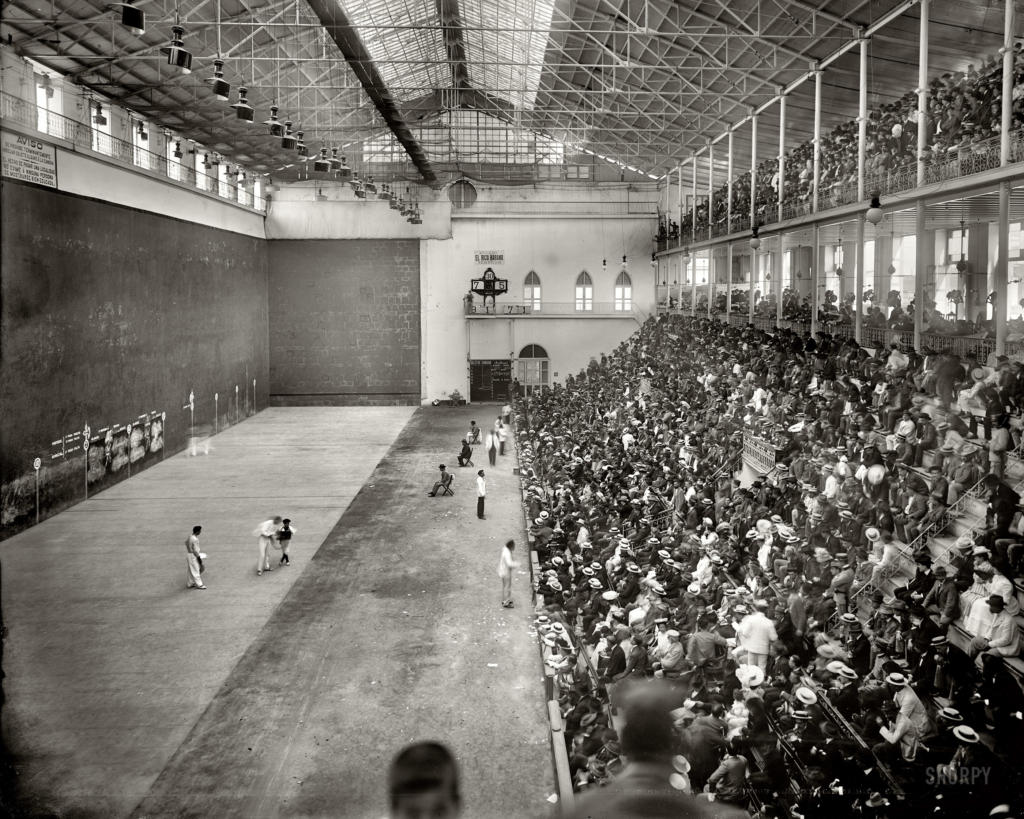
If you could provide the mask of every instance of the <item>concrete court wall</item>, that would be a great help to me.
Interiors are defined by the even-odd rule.
[[[266,247],[263,239],[50,189],[4,180],[0,189],[3,240],[0,261],[2,307],[0,345],[0,481],[2,485],[1,537],[35,521],[35,458],[40,457],[40,509],[44,517],[84,498],[87,479],[90,493],[186,446],[194,420],[200,432],[212,431],[267,405],[268,371]],[[81,444],[85,424],[95,439],[87,460]]]
[[[419,240],[412,239],[305,239],[269,241],[269,312],[271,402],[276,405],[418,404],[420,394],[420,269]]]

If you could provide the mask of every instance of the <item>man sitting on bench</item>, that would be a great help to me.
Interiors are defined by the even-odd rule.
[[[472,449],[469,445],[467,439],[462,439],[462,445],[460,453],[457,457],[458,462],[460,467],[473,466],[471,458],[472,454]]]
[[[426,494],[432,497],[435,497],[440,488],[443,494],[452,494],[451,485],[453,477],[451,473],[447,472],[446,465],[442,464],[439,467],[440,472],[439,479],[433,486],[432,490]]]

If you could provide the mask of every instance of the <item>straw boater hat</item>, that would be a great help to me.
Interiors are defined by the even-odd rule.
[[[909,685],[909,679],[904,674],[894,672],[886,675],[885,682],[896,687],[903,687]]]
[[[979,742],[980,736],[974,729],[969,726],[963,725],[958,725],[953,729],[953,733],[961,742],[969,744],[974,744]]]
[[[737,668],[735,673],[741,684],[748,688],[754,688],[763,684],[765,677],[764,671],[760,667],[752,665],[742,665]]]
[[[818,699],[817,695],[809,687],[801,686],[794,691],[797,700],[805,705],[812,705],[816,703]]]
[[[938,710],[939,717],[950,722],[962,722],[962,716],[957,709],[950,707],[944,707]]]

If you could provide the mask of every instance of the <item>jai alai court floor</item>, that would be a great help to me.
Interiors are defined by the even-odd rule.
[[[467,818],[545,816],[554,787],[539,653],[531,630],[527,554],[513,587],[518,608],[502,609],[496,571],[501,544],[511,536],[524,543],[514,455],[501,456],[493,470],[479,447],[473,460],[488,472],[487,521],[476,519],[475,469],[457,467],[457,444],[472,417],[486,428],[493,420],[494,408],[271,408],[211,439],[209,455],[174,457],[3,543],[3,599],[9,634],[6,646],[6,733],[18,767],[20,795],[29,815],[71,817],[382,817],[387,811],[385,776],[389,760],[403,744],[428,737],[448,742],[460,759]],[[292,564],[257,578],[255,526],[277,513],[294,520]],[[184,541],[194,523],[202,524],[208,591],[186,590]],[[453,467],[455,497],[425,497],[441,461]]]

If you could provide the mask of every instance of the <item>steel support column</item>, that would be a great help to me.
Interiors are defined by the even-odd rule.
[[[822,69],[815,69],[814,112],[813,139],[813,169],[812,192],[812,212],[817,213],[819,209],[818,199],[819,195],[820,169],[821,137],[822,84]]]
[[[998,253],[993,272],[994,282],[995,302],[993,306],[993,317],[996,334],[996,353],[1002,356],[1005,352],[1007,331],[1008,309],[1007,299],[1008,287],[1009,220],[1010,216],[1010,199],[1011,187],[1009,181],[1002,181],[999,186],[998,249]]]
[[[860,85],[858,105],[858,154],[857,169],[858,201],[863,203],[866,197],[865,182],[867,116],[868,52],[868,39],[862,36],[860,42],[859,81]],[[864,254],[865,234],[865,220],[862,214],[857,221],[856,239],[857,243],[855,278],[855,314],[854,337],[858,344],[862,343],[863,323],[863,301],[865,262]]]
[[[712,231],[714,222],[713,215],[714,167],[714,145],[709,140],[707,147],[709,165],[708,184],[708,200],[707,204],[708,220],[708,239],[712,239]]]
[[[820,258],[821,251],[820,242],[820,225],[816,222],[813,227],[813,249],[812,262],[810,274],[810,293],[811,311],[810,330],[812,337],[816,334],[818,327],[818,289]]]
[[[919,68],[917,94],[918,98],[917,169],[917,186],[923,186],[925,182],[925,156],[928,134],[927,128],[929,119],[928,114],[928,96],[929,18],[930,0],[920,0],[919,52]],[[921,313],[922,301],[916,301],[917,313]],[[918,241],[922,240],[922,236],[919,232]],[[915,285],[915,292],[919,289]]]
[[[726,315],[731,317],[732,309],[733,279],[732,280],[733,271],[733,243],[729,242],[727,246],[727,254],[726,258],[727,276],[728,283],[726,297]]]
[[[786,97],[783,92],[779,98],[779,139],[778,162],[778,221],[783,221],[783,202],[785,194],[785,142],[786,120]]]
[[[1000,148],[1000,166],[1006,166],[1010,160],[1010,134],[1012,127],[1013,93],[1014,81],[1015,3],[1011,0],[1004,0],[1005,9],[1003,46],[1001,50],[1003,59],[1002,72],[1001,123]]]
[[[923,329],[923,298],[926,269],[926,254],[922,251],[926,233],[926,208],[923,201],[918,200],[915,212],[915,229],[916,241],[915,245],[914,318],[914,349],[921,350],[921,336]]]
[[[726,233],[731,235],[732,231],[733,203],[733,185],[734,163],[734,131],[730,128],[727,134],[727,186]]]

